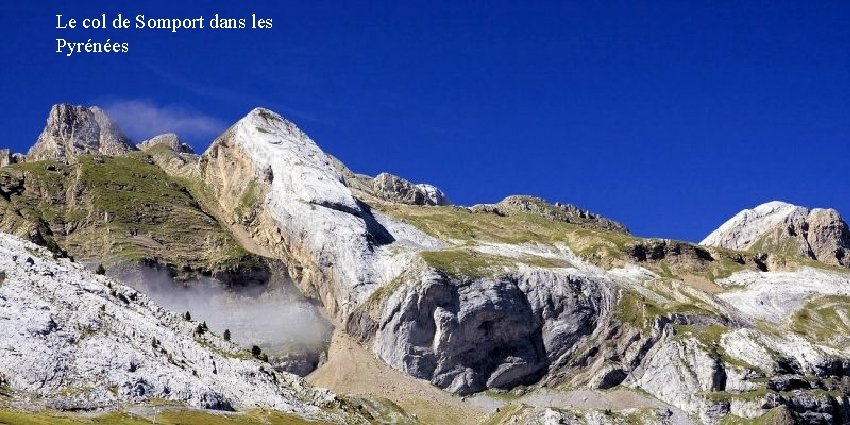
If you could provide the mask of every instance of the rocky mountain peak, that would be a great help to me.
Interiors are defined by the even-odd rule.
[[[371,271],[375,245],[387,240],[386,229],[379,225],[368,209],[356,199],[329,157],[299,128],[276,113],[263,108],[256,108],[217,138],[200,158],[199,167],[202,177],[215,195],[221,210],[235,212],[231,219],[235,225],[244,227],[260,245],[269,247],[273,254],[295,258],[303,272],[300,285],[309,286],[333,314],[348,309],[353,300],[367,297],[366,284],[377,280]]]
[[[148,151],[158,146],[164,146],[168,149],[176,153],[182,153],[193,154],[195,153],[191,146],[183,141],[179,136],[173,133],[167,133],[165,134],[159,135],[140,143],[135,147],[142,151]]]
[[[403,178],[389,173],[384,172],[379,174],[371,180],[372,186],[372,194],[380,199],[391,202],[415,205],[448,205],[448,199],[442,191],[433,185],[425,184],[414,184]]]
[[[35,143],[29,151],[28,158],[32,160],[55,159],[75,159],[79,154],[96,153],[113,156],[136,150],[114,121],[109,118],[103,110],[98,107],[87,107],[78,105],[58,104],[51,108],[45,127]]]
[[[847,224],[836,210],[816,208],[812,209],[778,201],[772,201],[753,208],[743,210],[724,223],[705,238],[700,244],[739,250],[754,250],[763,253],[775,253],[789,255],[802,255],[828,264],[850,266],[850,231]]]

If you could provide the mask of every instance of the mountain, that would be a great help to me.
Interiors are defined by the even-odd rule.
[[[297,326],[294,318],[312,317],[335,328],[332,340],[305,342],[279,337],[269,367],[283,372],[294,357],[309,381],[361,397],[357,403],[378,421],[434,423],[707,423],[847,423],[850,419],[850,322],[850,271],[846,266],[847,226],[836,212],[772,202],[738,214],[700,244],[630,235],[627,226],[581,207],[516,194],[491,204],[454,206],[440,189],[387,173],[373,177],[354,173],[291,122],[273,111],[258,107],[225,131],[199,156],[173,135],[162,135],[123,153],[78,151],[72,160],[28,159],[0,167],[0,230],[46,245],[56,257],[69,256],[93,266],[102,262],[109,273],[176,310],[212,315],[210,321],[245,332],[283,318],[280,335]],[[11,370],[13,391],[30,391],[20,380],[29,371]],[[196,302],[213,292],[225,300],[206,310]],[[151,271],[167,275],[161,286],[149,285]],[[279,293],[299,295],[297,315],[289,315],[294,302]],[[49,353],[43,366],[62,356]],[[52,298],[44,302],[49,309],[61,301]],[[165,397],[193,405],[190,398]]]
[[[850,267],[850,228],[835,209],[810,209],[777,201],[763,204],[751,209],[743,210],[724,223],[701,242],[702,244],[758,253],[769,253],[802,256],[829,264]]]
[[[99,107],[92,107],[88,108],[66,104],[59,104],[53,106],[48,117],[46,126],[29,152],[27,157],[32,160],[55,159],[62,159],[72,161],[81,154],[99,153],[106,155],[119,155],[136,149],[120,129]]]

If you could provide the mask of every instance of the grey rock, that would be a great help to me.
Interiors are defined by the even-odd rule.
[[[384,172],[373,178],[367,175],[357,174],[348,169],[342,162],[333,156],[327,155],[330,165],[340,174],[342,182],[360,198],[366,200],[373,200],[412,205],[450,205],[450,199],[438,188],[429,184],[414,184],[403,178]]]
[[[47,120],[46,126],[28,153],[29,160],[62,159],[73,161],[78,155],[97,153],[111,156],[120,155],[136,149],[121,131],[117,124],[110,120],[103,110],[97,107],[76,106],[67,104],[57,104],[52,107]]]
[[[191,146],[183,141],[180,137],[172,133],[167,133],[165,134],[159,135],[140,143],[135,147],[142,151],[148,151],[158,146],[165,146],[174,153],[191,154],[195,153]]]
[[[396,203],[415,205],[447,205],[447,200],[445,194],[434,186],[428,185],[415,185],[403,178],[387,173],[382,173],[372,179],[372,194],[381,200]]]
[[[437,386],[459,394],[467,394],[488,388],[509,389],[521,384],[534,382],[545,373],[549,364],[574,350],[578,343],[592,333],[596,320],[608,310],[611,295],[599,281],[561,271],[531,270],[526,272],[491,278],[467,279],[450,278],[434,273],[426,273],[419,282],[394,294],[386,304],[373,347],[377,354],[392,366],[414,376],[429,380]]]

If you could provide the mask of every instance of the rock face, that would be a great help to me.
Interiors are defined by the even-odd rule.
[[[137,149],[143,151],[149,151],[158,146],[163,146],[173,152],[178,153],[193,154],[195,153],[191,146],[186,143],[175,134],[171,133],[159,135],[140,143],[136,147]]]
[[[118,402],[139,402],[155,397],[183,402],[195,407],[224,410],[239,408],[270,408],[319,419],[334,419],[335,396],[327,391],[313,389],[293,375],[273,371],[268,364],[252,358],[234,345],[208,332],[197,333],[198,325],[151,303],[148,297],[107,278],[83,271],[80,266],[67,260],[55,260],[45,249],[0,233],[0,330],[4,336],[0,349],[0,373],[13,390],[42,397],[52,406],[64,409],[89,409],[110,406]]]
[[[454,278],[431,272],[426,273],[390,296],[377,323],[373,346],[376,353],[393,367],[417,377],[429,380],[437,386],[459,394],[467,394],[488,389],[509,389],[522,384],[531,384],[547,372],[548,366],[573,353],[595,329],[601,318],[610,313],[613,295],[610,291],[610,283],[575,272],[538,270],[489,278],[472,279]]]
[[[802,255],[828,264],[850,266],[850,231],[847,224],[834,209],[810,209],[781,202],[770,202],[740,212],[706,237],[700,244],[739,250],[757,251],[761,253],[776,253],[788,255]]]
[[[175,134],[170,133],[157,136],[141,143],[136,148],[150,155],[156,165],[163,169],[169,175],[188,178],[194,181],[199,181],[198,158],[191,146],[184,142]]]
[[[524,195],[510,195],[496,205],[480,205],[472,208],[489,209],[497,214],[528,213],[538,215],[553,221],[579,223],[603,229],[628,233],[628,229],[624,225],[593,212],[568,204],[555,203],[554,205],[549,204],[539,197]]]
[[[212,188],[222,210],[234,211],[233,224],[243,227],[255,242],[288,263],[294,279],[306,293],[316,297],[342,323],[365,339],[374,338],[373,349],[393,367],[432,381],[436,385],[462,394],[489,388],[509,388],[520,383],[532,382],[546,372],[547,365],[572,351],[573,345],[595,329],[593,323],[607,311],[604,306],[611,301],[607,285],[567,273],[533,271],[491,278],[462,279],[428,272],[417,253],[441,245],[409,226],[372,211],[367,205],[357,200],[327,156],[293,124],[264,109],[256,109],[232,127],[205,152],[200,161],[203,178]],[[394,292],[388,301],[373,293],[380,287],[397,287],[395,281],[415,289]],[[400,275],[417,268],[424,273],[415,277]],[[399,182],[390,176],[383,177],[384,182]],[[373,308],[383,312],[372,318]]]
[[[450,205],[449,198],[438,188],[429,184],[414,184],[403,178],[384,172],[375,177],[354,173],[340,161],[328,154],[329,161],[341,176],[343,182],[358,198],[368,201],[386,202],[410,205]]]
[[[13,164],[17,163],[24,162],[26,158],[25,156],[19,153],[13,153],[8,149],[0,149],[0,167],[4,167]]]
[[[373,290],[393,272],[384,265],[391,255],[383,246],[393,242],[392,237],[365,205],[356,200],[329,159],[308,136],[290,122],[269,110],[258,108],[230,128],[209,147],[200,160],[201,175],[214,194],[222,211],[233,211],[232,222],[243,227],[257,244],[269,250],[271,254],[288,262],[295,280],[306,294],[316,297],[337,317],[344,317]]]
[[[433,186],[424,184],[415,185],[400,177],[387,173],[381,173],[372,180],[372,192],[378,198],[389,202],[416,205],[446,205],[448,200],[443,192]]]
[[[64,159],[72,161],[80,154],[97,153],[112,156],[123,154],[136,149],[116,125],[99,107],[91,107],[77,106],[65,104],[57,104],[52,107],[45,127],[35,144],[30,150],[28,156],[29,160],[58,159]]]

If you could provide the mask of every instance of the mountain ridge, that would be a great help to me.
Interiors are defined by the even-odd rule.
[[[134,205],[145,194],[143,182],[157,174],[195,212],[209,217],[210,228],[195,232],[204,235],[218,233],[288,279],[326,312],[332,322],[389,367],[452,393],[488,402],[491,393],[578,389],[640,391],[704,424],[778,416],[814,423],[838,423],[850,419],[850,386],[844,385],[850,369],[850,348],[842,337],[844,307],[850,315],[850,276],[839,254],[846,225],[835,210],[809,209],[777,202],[742,211],[699,245],[667,239],[635,237],[621,224],[584,209],[527,196],[510,196],[500,202],[466,207],[450,205],[441,190],[385,173],[372,177],[356,174],[325,152],[295,124],[264,108],[257,108],[226,130],[200,155],[186,152],[176,137],[164,136],[136,151],[113,156],[99,152],[78,151],[72,163],[30,160],[0,168],[0,214],[3,232],[16,229],[24,236],[40,236],[58,255],[78,249],[59,236],[57,224],[67,225],[69,209],[47,215],[53,204],[36,202],[45,184],[30,184],[40,171],[57,174],[58,182],[105,163],[126,180],[106,179],[66,192],[96,201],[100,196],[122,194],[131,213],[113,216],[116,226],[157,210],[159,203]],[[203,245],[163,233],[159,241],[183,248],[191,261],[207,254]],[[544,411],[525,412],[569,421],[576,410],[552,404]],[[140,230],[126,243],[143,245],[156,226]],[[668,423],[662,407],[638,423]],[[618,423],[602,414],[576,423]],[[401,407],[423,413],[423,407],[403,397]],[[117,240],[115,231],[98,233],[103,240]],[[235,269],[236,281],[246,278],[248,269]],[[31,222],[39,232],[22,231]],[[268,276],[256,282],[268,286]]]

